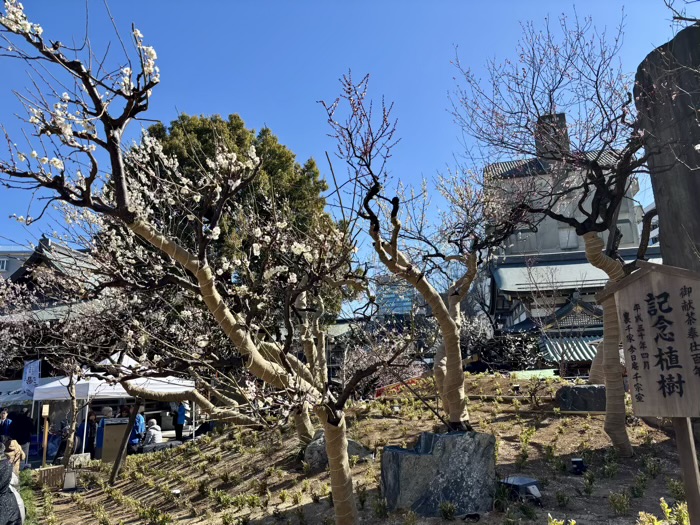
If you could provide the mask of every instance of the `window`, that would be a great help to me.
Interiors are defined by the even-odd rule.
[[[537,238],[536,233],[533,229],[525,228],[524,229],[520,229],[515,232],[513,246],[511,253],[532,253],[537,251]]]
[[[6,271],[7,269],[7,259],[0,259],[0,271]]]
[[[570,227],[559,227],[559,245],[562,250],[572,250],[578,248],[578,237],[574,229]]]

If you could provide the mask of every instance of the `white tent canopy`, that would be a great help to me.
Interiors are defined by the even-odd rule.
[[[120,384],[110,384],[109,380],[93,377],[88,379],[81,379],[76,384],[76,398],[81,399],[89,399],[126,398],[131,397]],[[194,390],[194,382],[174,377],[165,377],[161,378],[141,378],[130,380],[130,384],[145,389],[161,393],[182,393]],[[68,390],[69,378],[63,378],[36,388],[34,394],[34,401],[59,400],[70,400],[70,395]]]
[[[76,382],[76,397],[80,399],[93,400],[91,399],[124,398],[131,397],[119,383],[113,383],[111,378],[90,377]],[[139,378],[128,381],[133,385],[140,388],[160,393],[182,393],[194,390],[194,381],[169,376],[167,377]],[[63,378],[36,388],[34,394],[34,401],[61,400],[70,400],[70,395],[68,390],[69,378]],[[137,362],[124,354],[120,360],[118,353],[99,363],[103,365],[121,363],[121,368],[134,371],[144,368]]]
[[[20,378],[19,380],[14,380],[0,381],[0,407],[7,406],[31,403],[32,397],[25,392],[23,382]],[[39,378],[39,384],[40,386],[56,380],[56,377],[48,377],[44,378]]]

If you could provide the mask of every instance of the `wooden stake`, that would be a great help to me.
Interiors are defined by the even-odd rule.
[[[698,463],[690,418],[672,418],[676,439],[685,491],[687,502],[690,521],[691,524],[700,524],[700,473],[698,467]]]
[[[43,451],[42,468],[46,467],[47,455],[48,440],[49,430],[49,424],[48,417],[44,417],[44,426],[43,447]]]

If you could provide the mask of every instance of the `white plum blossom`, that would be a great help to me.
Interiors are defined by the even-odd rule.
[[[255,257],[256,255],[256,257],[260,255],[260,244],[258,243],[253,243],[252,248],[252,252]]]

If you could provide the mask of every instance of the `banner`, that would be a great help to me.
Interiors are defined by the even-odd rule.
[[[25,394],[31,398],[33,398],[35,388],[38,386],[41,366],[41,360],[37,360],[33,361],[29,361],[25,362],[23,376],[23,389]]]

